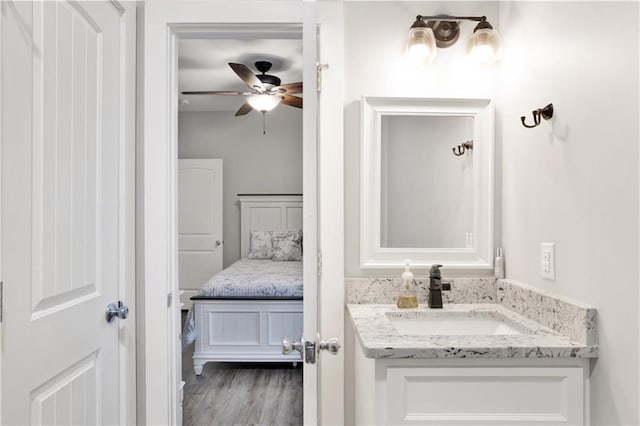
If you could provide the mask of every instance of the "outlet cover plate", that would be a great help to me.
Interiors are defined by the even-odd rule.
[[[541,273],[542,278],[549,280],[555,280],[555,243],[541,243],[540,261]]]

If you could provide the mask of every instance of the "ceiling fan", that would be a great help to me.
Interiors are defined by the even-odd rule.
[[[293,95],[302,93],[303,87],[302,82],[285,84],[281,84],[281,79],[273,75],[265,74],[272,68],[272,63],[267,61],[256,61],[255,68],[262,74],[255,74],[245,65],[237,63],[227,63],[231,68],[249,87],[250,91],[194,91],[182,92],[183,95],[219,95],[246,96],[248,100],[236,111],[235,116],[240,116],[245,115],[254,109],[263,113],[263,114],[271,110],[281,103],[292,107],[303,108],[303,98]]]

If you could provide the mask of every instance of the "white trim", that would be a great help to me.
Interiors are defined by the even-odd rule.
[[[638,318],[638,333],[636,337],[637,341],[636,353],[640,353],[640,318]],[[640,8],[638,8],[637,15],[638,22],[640,22]],[[640,231],[636,234],[636,238],[640,241]],[[638,292],[638,306],[640,306],[640,292]],[[638,121],[638,134],[640,134],[640,121]],[[640,165],[640,150],[639,151],[637,160]],[[640,197],[640,184],[636,195]],[[636,367],[640,369],[640,356]],[[640,405],[640,392],[636,403]],[[640,284],[640,269],[639,267],[638,276],[638,281]],[[640,100],[640,88],[636,94]],[[640,66],[638,72],[638,77],[640,80]],[[637,219],[640,223],[640,214]],[[590,421],[590,412],[587,420]],[[638,208],[640,212],[640,201],[639,203]],[[637,60],[636,65],[640,65]],[[638,259],[640,265],[640,255]],[[639,184],[640,182],[640,175],[639,177]]]
[[[136,331],[137,335],[136,342],[136,424],[146,424],[146,364],[145,359],[146,355],[145,346],[146,333],[145,328],[146,315],[145,310],[146,299],[144,282],[144,218],[144,127],[142,119],[144,115],[144,92],[145,88],[144,81],[144,7],[139,3],[136,8],[136,104],[135,181],[135,254],[136,261],[135,268],[136,293],[135,291]]]
[[[178,393],[181,380],[181,347],[175,341],[175,337],[180,336],[180,320],[178,262],[178,225],[177,221],[178,209],[178,196],[177,192],[178,184],[178,149],[177,145],[178,135],[178,97],[179,93],[178,74],[178,36],[170,24],[168,30],[168,51],[167,68],[168,78],[166,131],[168,136],[167,155],[166,161],[167,187],[168,236],[167,243],[167,270],[168,284],[167,289],[170,302],[167,318],[167,328],[168,332],[166,349],[168,353],[169,369],[168,409],[171,425],[182,425],[182,416],[178,409]]]
[[[1,192],[2,186],[2,178],[3,174],[2,165],[3,140],[2,136],[3,134],[2,129],[4,129],[2,104],[3,70],[3,52],[2,48],[3,44],[3,28],[4,16],[0,16],[0,254],[2,253],[3,234],[2,225],[2,215],[3,209]],[[2,353],[4,353],[3,346],[3,323],[0,321],[0,384],[3,383],[2,378],[2,362],[3,358]],[[2,419],[2,386],[0,386],[0,423]],[[0,255],[0,281],[4,281],[2,263],[2,256]],[[4,317],[4,296],[0,301],[2,304],[0,308]]]
[[[636,337],[637,341],[636,353],[640,353],[640,318],[638,318],[638,333]],[[640,23],[640,8],[638,8],[637,17]],[[636,234],[636,238],[640,241],[640,231]],[[638,306],[640,306],[640,292],[638,292]],[[640,369],[640,357],[639,357],[637,366],[635,367]],[[640,165],[640,150],[639,151],[637,160]],[[636,401],[640,406],[640,392],[638,395],[638,400]],[[638,281],[640,284],[640,269],[639,267],[638,276]],[[640,135],[640,121],[638,121],[638,131]],[[639,196],[640,194],[640,184],[636,195]],[[639,88],[637,95],[640,100],[640,90]],[[639,66],[638,75],[639,80],[640,78],[640,68]],[[590,411],[587,419],[590,423]],[[640,223],[640,214],[637,219]],[[640,201],[638,207],[640,212]],[[636,65],[640,65],[637,60]],[[638,259],[640,265],[640,255]],[[639,177],[639,184],[640,182],[640,175]]]
[[[454,267],[460,269],[488,269],[493,267],[494,224],[493,215],[494,112],[493,103],[488,99],[441,99],[419,98],[363,97],[362,102],[361,173],[360,194],[360,268],[365,269],[397,268],[404,264],[403,259],[410,258],[415,267],[428,267],[435,263],[440,263],[447,267]],[[381,117],[390,115],[435,116],[468,116],[474,118],[474,154],[473,225],[473,248],[391,248],[381,247],[380,239],[381,205]]]
[[[136,3],[128,2],[123,5],[113,0],[112,4],[119,6],[121,15],[120,72],[123,83],[120,87],[120,112],[122,122],[119,147],[120,163],[119,181],[121,198],[125,202],[120,204],[119,233],[119,299],[131,308],[129,318],[125,321],[118,321],[120,346],[119,350],[120,422],[124,425],[135,425],[137,409],[136,400],[136,323],[135,248],[135,185],[136,89]]]
[[[181,39],[235,39],[233,40],[244,39],[252,40],[261,39],[291,39],[293,40],[302,38],[300,23],[289,24],[271,23],[245,24],[247,23],[218,23],[212,24],[196,23],[190,24],[181,23],[171,25],[171,27],[176,34],[179,34]]]
[[[142,208],[141,245],[138,249],[138,257],[143,264],[139,265],[139,283],[144,299],[137,304],[143,306],[140,329],[144,335],[140,346],[141,354],[137,365],[141,379],[138,419],[139,424],[170,424],[169,407],[169,365],[167,348],[169,335],[167,306],[168,282],[167,264],[168,214],[168,182],[166,166],[166,126],[166,109],[158,106],[166,105],[167,77],[166,73],[167,49],[166,29],[161,25],[161,19],[150,20],[152,3],[146,3],[144,11],[144,53],[142,79],[144,108],[141,168],[142,172]],[[150,214],[149,209],[154,209],[154,214]],[[147,72],[148,68],[155,72]]]

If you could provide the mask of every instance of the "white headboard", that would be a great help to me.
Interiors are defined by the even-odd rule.
[[[302,195],[250,195],[238,194],[241,212],[241,231],[240,236],[241,258],[246,258],[249,253],[251,230],[269,230],[302,229],[303,222]]]

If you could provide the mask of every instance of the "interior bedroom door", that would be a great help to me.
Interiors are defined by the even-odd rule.
[[[206,280],[223,269],[223,159],[179,159],[178,190],[178,272],[181,303],[185,309],[190,308],[192,304],[190,297],[196,295],[198,291]]]
[[[303,333],[304,345],[310,345],[310,357],[306,356],[306,348],[302,348],[304,362],[303,367],[303,424],[308,425],[322,424],[320,418],[321,410],[319,398],[319,365],[315,359],[319,328],[318,266],[319,254],[318,236],[319,232],[318,203],[318,149],[317,96],[317,35],[316,4],[312,1],[304,1],[303,6],[303,83],[304,91],[303,128],[303,280]]]
[[[132,243],[133,179],[133,111],[134,75],[135,41],[135,7],[108,0],[85,2],[66,1],[2,2],[2,218],[2,278],[4,285],[2,327],[2,425],[78,424],[132,424],[135,420],[135,391],[121,385],[135,379],[135,370],[124,371],[135,358],[123,354],[133,354],[135,322],[125,321],[126,309],[116,307],[113,321],[107,322],[107,305],[118,302],[125,286],[134,288],[128,271],[133,259],[128,243]]]

